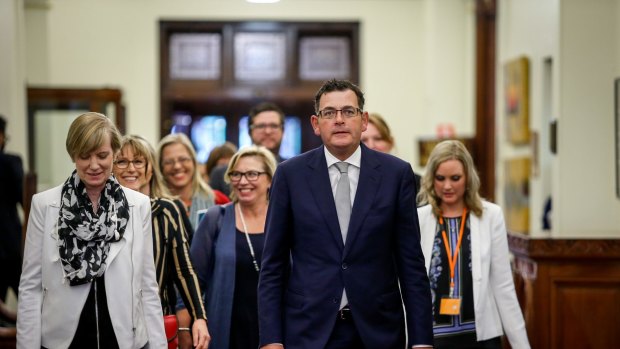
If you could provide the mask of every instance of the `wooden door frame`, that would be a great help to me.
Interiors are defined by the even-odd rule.
[[[497,4],[496,0],[476,0],[476,86],[475,107],[476,112],[475,127],[476,133],[474,138],[473,155],[481,181],[481,186],[480,195],[490,201],[495,201],[495,186],[496,182],[495,169],[496,126],[495,117],[496,39],[496,20]]]

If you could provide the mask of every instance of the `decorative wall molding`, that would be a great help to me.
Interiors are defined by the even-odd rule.
[[[620,239],[541,239],[533,238],[520,234],[509,233],[508,240],[512,254],[538,258],[604,258],[613,259],[620,258]]]

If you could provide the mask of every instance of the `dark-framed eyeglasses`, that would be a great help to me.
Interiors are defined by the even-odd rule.
[[[263,131],[268,130],[275,131],[282,128],[282,124],[276,123],[262,123],[258,124],[254,124],[250,126],[251,130]]]
[[[142,159],[129,160],[125,159],[121,159],[114,162],[115,166],[120,169],[125,169],[129,167],[129,164],[133,164],[134,168],[137,169],[141,169],[145,167],[146,165],[146,160]]]
[[[353,107],[347,107],[340,109],[326,108],[318,112],[318,116],[324,119],[335,119],[339,111],[344,118],[352,118],[356,116],[363,111],[359,108]]]
[[[257,181],[260,176],[261,175],[266,173],[267,172],[255,171],[240,172],[238,171],[233,171],[229,173],[229,176],[232,182],[239,182],[244,175],[248,181]]]

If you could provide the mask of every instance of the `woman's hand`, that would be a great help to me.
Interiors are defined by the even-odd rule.
[[[191,322],[191,318],[187,309],[181,309],[176,312],[178,323],[179,328],[184,328],[178,331],[178,338],[179,340],[178,345],[179,349],[193,349],[193,341],[191,333],[188,329]]]
[[[192,326],[192,330],[193,344],[196,349],[207,349],[209,345],[211,337],[208,330],[206,321],[203,319],[196,319]]]
[[[179,331],[178,334],[178,340],[179,338],[178,344],[178,348],[181,349],[192,349],[193,347],[192,336],[190,331]]]

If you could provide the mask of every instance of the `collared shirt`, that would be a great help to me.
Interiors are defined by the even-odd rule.
[[[351,156],[343,161],[349,164],[348,170],[348,174],[350,186],[351,206],[353,206],[359,180],[361,161],[361,148],[359,145]],[[341,175],[339,170],[334,164],[341,161],[329,152],[325,146],[324,151],[326,159],[330,180],[333,195],[335,200],[337,186]]]

